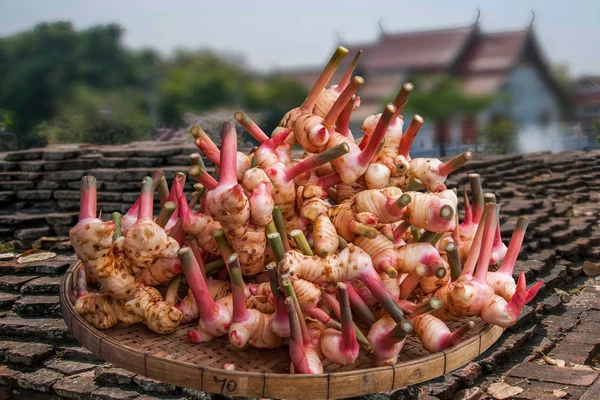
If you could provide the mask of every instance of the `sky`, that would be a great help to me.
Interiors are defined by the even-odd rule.
[[[324,1],[304,0],[300,1],[264,0],[218,1],[194,0],[100,0],[0,0],[0,37],[31,28],[35,23],[62,20],[72,21],[77,29],[97,24],[115,22],[125,28],[124,44],[133,49],[152,47],[167,55],[179,48],[207,48],[242,56],[249,66],[260,71],[323,64],[329,57],[337,43],[338,34],[345,43],[360,43],[376,39],[379,32],[378,23],[381,19],[385,31],[390,33],[423,29],[468,26],[475,20],[478,6],[481,11],[480,25],[484,31],[512,30],[527,27],[532,17],[530,9],[535,11],[535,28],[546,58],[553,63],[567,63],[571,75],[592,74],[600,75],[600,0],[574,0],[566,1],[544,0],[530,1],[520,0],[470,1],[466,0],[394,1]]]

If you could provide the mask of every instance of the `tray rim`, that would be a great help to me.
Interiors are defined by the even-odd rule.
[[[171,359],[154,355],[123,344],[90,325],[75,311],[69,293],[73,286],[74,278],[81,263],[78,259],[70,266],[61,279],[60,288],[60,301],[63,318],[70,332],[81,345],[103,360],[146,377],[188,388],[217,394],[266,398],[341,398],[385,392],[435,379],[463,366],[477,357],[493,345],[500,337],[504,331],[501,327],[488,324],[484,330],[452,347],[417,359],[401,362],[391,366],[373,367],[359,370],[309,375],[274,373],[230,371]],[[179,368],[175,373],[169,367]]]

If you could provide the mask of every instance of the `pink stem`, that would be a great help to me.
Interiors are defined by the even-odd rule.
[[[138,219],[152,219],[153,215],[153,189],[152,187],[153,183],[151,177],[145,177],[142,183],[142,187],[140,197],[140,206],[138,215]]]
[[[244,287],[244,282],[242,277],[239,259],[237,253],[233,253],[228,260],[229,272],[231,283],[231,287],[233,299],[233,311],[232,322],[237,323],[246,321],[250,317],[246,304],[246,297]]]
[[[384,285],[381,279],[373,268],[372,273],[362,273],[360,279],[371,292],[378,301],[387,311],[395,322],[399,322],[404,319],[404,314],[397,305],[392,296]]]
[[[286,297],[285,302],[289,316],[290,330],[289,344],[290,354],[295,373],[305,374],[309,374],[310,370],[304,349],[304,344],[298,316],[295,309],[293,299],[290,297]]]
[[[370,163],[371,159],[375,154],[386,133],[396,108],[391,104],[387,104],[365,148],[358,156],[358,163],[364,166]]]
[[[413,325],[411,321],[407,320],[401,320],[394,328],[389,331],[384,335],[380,337],[380,345],[384,348],[392,348],[396,344],[405,340],[408,333],[413,330]]]
[[[342,143],[322,152],[314,155],[293,166],[286,167],[285,172],[285,177],[288,182],[293,180],[296,176],[310,171],[348,153],[350,149],[347,143]]]
[[[188,247],[183,247],[178,252],[188,284],[191,290],[198,307],[200,318],[208,320],[215,320],[218,309],[215,302],[211,296],[200,267],[190,248]]]
[[[423,264],[419,264],[414,268],[402,282],[400,285],[400,290],[399,299],[403,300],[407,299],[410,294],[417,286],[422,278],[427,275],[428,271],[427,267]]]
[[[197,261],[202,273],[204,277],[206,277],[206,273],[205,268],[203,261],[203,256],[202,251],[199,246],[195,238],[191,236],[189,242],[185,244],[190,247]]]
[[[216,147],[212,141],[208,142],[207,139],[202,138],[198,138],[195,140],[195,144],[211,162],[218,166],[220,165],[220,150]]]
[[[351,62],[342,79],[340,83],[336,89],[338,90],[338,93],[343,91],[348,85],[350,81],[353,72],[357,64],[359,59],[362,54],[362,50],[359,50]]]
[[[322,291],[322,297],[338,318],[340,317],[340,305],[336,298],[333,294],[326,291]]]
[[[349,128],[349,125],[352,113],[355,106],[358,107],[360,103],[360,98],[354,95],[351,100],[347,104],[339,116],[337,124],[335,130],[339,133],[354,142],[354,138]]]
[[[472,274],[475,269],[476,264],[480,254],[482,243],[483,234],[485,227],[484,221],[487,219],[487,213],[484,213],[482,216],[477,228],[475,235],[472,241],[470,249],[462,271],[461,276]]]
[[[80,208],[79,221],[91,218],[96,218],[97,206],[97,188],[96,181],[95,177],[88,175],[82,177],[81,181],[80,200]]]
[[[333,76],[337,68],[343,59],[348,53],[347,49],[341,46],[339,46],[318,78],[303,104],[299,108],[305,112],[312,112],[313,109],[321,93]]]
[[[517,259],[522,245],[529,221],[527,217],[522,216],[518,218],[518,219],[514,230],[502,265],[499,269],[499,271],[508,274],[512,274]]]
[[[481,183],[480,174],[468,174],[471,191],[472,197],[472,204],[473,224],[479,224],[483,213],[484,203],[484,198],[483,189]]]
[[[336,100],[332,106],[330,110],[323,120],[322,124],[328,131],[332,131],[335,123],[341,113],[345,107],[355,94],[358,89],[358,87],[364,83],[364,78],[357,76],[353,78],[351,83],[347,86]]]
[[[409,82],[405,82],[402,86],[401,90],[398,93],[393,102],[393,104],[396,109],[394,113],[393,118],[397,117],[403,110],[407,104],[408,98],[410,94],[414,88],[413,84]]]
[[[453,332],[449,334],[442,339],[440,344],[442,349],[450,347],[456,344],[473,328],[475,324],[473,321],[469,321]]]
[[[85,269],[84,268],[82,264],[79,268],[77,276],[77,297],[80,298],[88,294],[86,275]]]
[[[347,285],[347,292],[350,303],[352,308],[359,316],[365,322],[371,325],[375,323],[376,319],[374,315],[370,309],[366,304],[352,285]]]
[[[467,151],[463,153],[454,157],[446,162],[440,165],[438,170],[439,174],[443,176],[447,176],[468,162],[472,157],[472,151]]]
[[[405,208],[409,205],[412,200],[412,196],[408,193],[403,193],[399,198],[395,200],[389,199],[386,200],[385,207],[388,213],[395,216],[401,216],[405,212]],[[409,225],[405,230],[408,229]]]
[[[485,208],[487,214],[483,236],[481,250],[477,264],[477,268],[474,279],[480,282],[486,282],[487,273],[489,268],[497,222],[496,203],[488,203]]]
[[[270,139],[260,128],[257,124],[244,113],[239,111],[234,114],[234,118],[237,122],[241,124],[244,129],[249,132],[252,137],[257,140],[261,144]]]
[[[168,287],[167,291],[165,295],[165,303],[175,306],[176,304],[177,295],[181,280],[181,276],[176,276],[170,283]]]
[[[469,225],[473,224],[473,216],[471,207],[467,193],[466,188],[463,189],[464,203],[464,218],[463,223],[467,225]]]
[[[410,228],[410,223],[406,222],[407,221],[403,221],[394,229],[393,234],[394,244],[399,247],[402,243],[402,237],[406,231]]]
[[[329,327],[339,330],[341,330],[341,324],[333,319],[326,313],[322,309],[316,307],[305,309],[306,314],[310,317],[315,319]]]
[[[130,217],[134,217],[134,215],[137,219],[137,215],[139,214],[140,198],[139,195],[138,197],[134,203],[131,207],[126,213],[125,216]]]
[[[358,349],[358,344],[354,327],[347,288],[346,284],[342,282],[338,282],[338,291],[340,300],[342,332],[342,336],[347,349]]]
[[[220,169],[219,186],[227,187],[237,184],[237,179],[236,171],[237,165],[237,136],[234,123],[227,121],[222,124],[222,146]]]
[[[188,170],[189,174],[198,182],[205,186],[207,189],[211,190],[217,187],[218,183],[208,172],[201,167],[196,165],[192,165]]]
[[[424,122],[422,117],[418,115],[414,115],[401,140],[401,142],[398,150],[398,154],[404,156],[408,161],[409,157],[409,152],[412,145],[420,129]]]
[[[341,179],[339,172],[335,172],[328,175],[318,178],[316,184],[320,186],[324,189],[327,189],[342,182]]]

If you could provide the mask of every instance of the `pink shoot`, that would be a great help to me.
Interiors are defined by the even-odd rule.
[[[462,340],[467,333],[472,330],[475,325],[474,321],[469,321],[463,325],[459,328],[442,339],[441,338],[440,343],[441,349],[444,349],[453,346]]]
[[[80,196],[81,197],[80,204],[80,208],[79,221],[87,219],[96,218],[97,206],[97,189],[96,178],[90,175],[85,175],[87,176],[82,177],[81,183]]]
[[[140,203],[138,215],[138,220],[147,219],[152,219],[153,213],[153,182],[151,177],[145,177],[142,183],[141,194],[139,198],[140,199]]]
[[[367,166],[377,151],[387,131],[396,110],[393,104],[388,103],[385,108],[366,146],[359,155],[358,160],[360,165]]]
[[[393,234],[393,241],[395,246],[400,246],[405,244],[402,238],[404,234],[410,227],[410,223],[406,222],[407,221],[403,221],[394,229]]]
[[[481,183],[480,174],[468,174],[471,191],[472,199],[472,204],[473,224],[479,224],[483,213],[484,201],[483,189]]]
[[[483,233],[481,249],[477,265],[477,269],[474,276],[474,279],[480,282],[486,282],[486,279],[489,267],[493,244],[498,219],[497,211],[496,213],[497,205],[494,203],[489,203],[485,205],[486,214],[486,218],[484,231]]]
[[[165,295],[165,303],[175,306],[176,305],[178,292],[181,280],[181,276],[177,276],[170,282]]]
[[[465,188],[463,189],[464,203],[464,221],[460,224],[459,228],[465,238],[470,238],[474,235],[475,231],[475,226],[473,222],[473,215],[471,207],[467,193]]]
[[[206,269],[203,260],[203,253],[198,244],[195,238],[189,235],[188,239],[190,240],[186,241],[186,246],[190,247],[195,258],[200,268],[201,272],[206,279],[207,274],[206,273]]]
[[[393,104],[396,109],[394,113],[394,118],[398,116],[403,110],[408,102],[408,98],[410,94],[414,88],[413,84],[409,82],[405,82],[393,102]]]
[[[362,54],[362,50],[359,50],[355,56],[354,57],[344,75],[341,80],[339,85],[336,88],[338,92],[339,93],[340,93],[347,87],[350,82],[351,77],[354,70]]]
[[[319,95],[330,81],[343,59],[349,52],[346,48],[339,46],[318,78],[303,104],[300,107],[303,112],[312,112]]]
[[[419,264],[406,276],[402,282],[399,287],[400,289],[399,300],[405,300],[417,286],[422,278],[428,274],[428,268],[423,264]]]
[[[376,319],[370,308],[369,308],[352,285],[347,285],[347,292],[350,303],[352,308],[356,313],[362,320],[370,325],[376,322]]]
[[[343,91],[333,105],[323,120],[322,124],[328,131],[332,132],[336,121],[341,113],[345,107],[351,100],[360,86],[364,83],[364,79],[359,76],[355,76],[347,87]]]
[[[381,336],[378,344],[374,344],[374,346],[379,347],[390,348],[402,341],[406,339],[406,337],[413,329],[413,324],[409,319],[405,319],[400,321],[397,325],[383,336]]]
[[[170,196],[170,193],[166,178],[163,176],[161,176],[158,182],[158,184],[157,188],[159,195],[160,203],[161,207],[165,202],[169,200]]]
[[[420,129],[424,122],[423,118],[418,115],[414,115],[401,140],[401,142],[398,150],[398,154],[405,157],[408,161],[410,159],[409,152],[412,145]]]
[[[442,307],[442,301],[435,297],[433,297],[428,300],[419,303],[414,306],[409,316],[411,319],[420,315],[432,312]]]
[[[232,186],[237,184],[236,168],[237,166],[237,136],[235,126],[232,122],[227,121],[222,124],[222,149],[220,161],[220,167],[219,186],[226,187]]]
[[[204,130],[200,126],[194,125],[190,130],[191,135],[195,138],[195,143],[198,148],[202,150],[209,160],[219,166],[220,150]]]
[[[170,201],[168,201],[164,203],[164,204],[161,208],[160,212],[155,221],[157,225],[164,229],[175,210],[177,206],[174,202]]]
[[[188,170],[188,172],[196,181],[200,183],[208,189],[211,190],[217,187],[218,183],[208,172],[201,167],[197,165],[192,165]]]
[[[444,247],[448,261],[450,265],[451,275],[451,280],[456,281],[460,276],[462,271],[462,267],[460,257],[458,250],[458,247],[455,242],[447,242]]]
[[[200,322],[198,328],[205,328],[202,332],[196,331],[192,331],[188,332],[188,336],[193,342],[197,343],[211,338],[215,336],[227,333],[230,323],[226,308],[214,301],[210,295],[207,285],[197,260],[189,247],[183,247],[178,252],[188,284],[191,290],[197,305],[200,317]]]
[[[506,254],[507,250],[507,246],[503,243],[501,235],[501,230],[499,220],[498,222],[495,233],[494,241],[492,250],[491,261],[490,261],[493,265],[497,264],[503,260]]]
[[[347,285],[341,281],[337,283],[341,313],[342,334],[344,345],[340,350],[354,354],[354,359],[358,353],[358,343],[356,338],[355,327],[352,317],[347,289]]]
[[[285,301],[285,297],[278,288],[278,281],[279,279],[276,264],[275,262],[271,262],[266,267],[268,274],[272,293],[275,298],[275,312],[271,324],[272,329],[275,334],[281,337],[290,337],[290,324]]]
[[[509,275],[512,275],[524,238],[527,228],[529,221],[527,217],[522,216],[518,218],[518,219],[514,230],[503,262],[501,266],[498,271]]]
[[[456,156],[444,163],[440,165],[438,170],[440,175],[447,176],[468,162],[472,157],[472,151],[467,151]]]
[[[318,178],[316,184],[320,186],[324,189],[327,189],[342,182],[340,174],[337,172],[335,172],[328,175]]]
[[[304,348],[304,343],[299,320],[293,300],[291,297],[287,297],[285,301],[289,318],[290,331],[289,344],[290,356],[294,370],[294,373],[305,374],[311,373],[306,356]]]
[[[244,129],[249,132],[252,137],[257,140],[261,144],[267,141],[269,138],[258,126],[253,120],[248,117],[245,113],[239,111],[234,113],[234,118],[237,122],[241,124]]]
[[[360,105],[360,98],[354,95],[351,100],[347,104],[339,116],[336,128],[336,132],[344,136],[354,142],[354,138],[349,128],[350,121],[353,110]]]
[[[244,287],[244,283],[241,272],[241,269],[237,253],[235,253],[229,256],[227,264],[229,268],[229,273],[231,282],[231,286],[233,301],[233,308],[232,323],[242,323],[249,319],[250,316],[246,304],[246,297]],[[229,334],[234,337],[236,336],[236,331],[230,331]]]
[[[87,283],[85,268],[82,264],[78,270],[77,277],[77,298],[80,298],[88,294]]]
[[[285,179],[289,182],[299,175],[305,173],[309,172],[327,163],[348,153],[350,149],[347,143],[341,143],[321,153],[313,155],[297,164],[287,167],[284,172],[285,174]]]
[[[478,225],[477,229],[473,238],[469,252],[461,273],[461,276],[466,275],[472,275],[478,260],[480,254],[482,243],[483,236],[485,225],[484,223],[487,218],[487,213],[484,212]]]

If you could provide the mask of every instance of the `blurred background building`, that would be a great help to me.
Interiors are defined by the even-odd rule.
[[[487,125],[504,119],[512,121],[515,130],[534,129],[547,130],[556,129],[560,121],[568,119],[568,97],[552,74],[538,43],[533,23],[521,30],[497,32],[484,32],[478,18],[471,26],[397,33],[387,32],[380,26],[380,37],[372,43],[339,43],[351,50],[364,50],[355,73],[365,78],[365,84],[358,89],[361,105],[352,115],[352,132],[359,132],[363,120],[369,115],[381,112],[385,102],[393,98],[404,81],[417,79],[423,85],[417,86],[415,94],[441,79],[452,79],[459,85],[463,95],[476,106],[450,110],[447,116],[424,115],[426,121],[414,145],[415,150],[437,149],[441,140],[454,154],[482,140],[478,136]],[[297,81],[310,88],[319,74],[322,66],[297,70],[282,71],[283,76]],[[352,57],[348,55],[332,81],[339,82]],[[409,112],[403,112],[406,124],[413,115]],[[455,98],[445,98],[438,101],[455,101]],[[596,101],[600,95],[595,85]],[[433,92],[429,103],[435,101]],[[443,96],[448,90],[438,93]]]

